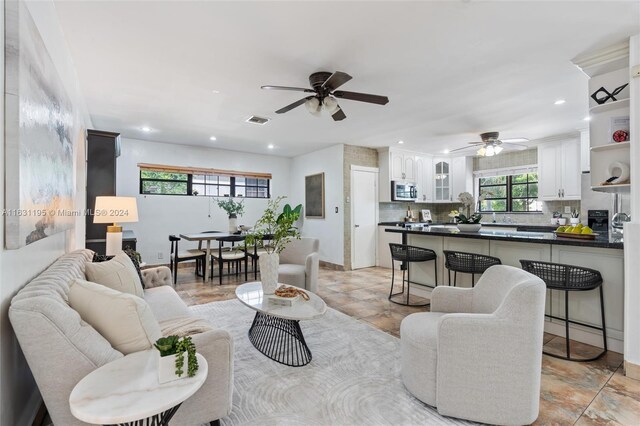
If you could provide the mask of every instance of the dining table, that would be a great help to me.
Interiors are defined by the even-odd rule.
[[[205,266],[204,281],[209,281],[211,275],[207,272],[210,270],[211,254],[211,242],[217,240],[221,238],[233,236],[245,236],[241,234],[235,234],[219,232],[200,232],[198,233],[192,233],[180,234],[181,238],[187,241],[192,241],[205,242],[206,244],[205,252],[206,252],[205,262]]]

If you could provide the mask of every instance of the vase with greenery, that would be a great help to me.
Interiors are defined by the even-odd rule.
[[[244,197],[240,201],[236,201],[231,197],[223,199],[216,199],[217,205],[227,213],[229,220],[229,232],[234,234],[237,230],[237,217],[243,215],[244,211]]]
[[[164,383],[184,377],[193,377],[196,373],[199,367],[196,355],[196,349],[191,338],[187,336],[182,338],[175,335],[159,338],[154,345],[159,354],[159,362],[158,366],[159,378],[159,382]],[[185,361],[185,356],[187,360],[187,369],[186,376],[184,371]]]
[[[480,222],[483,216],[477,212],[472,212],[474,208],[475,204],[473,195],[467,192],[459,194],[458,200],[464,204],[459,210],[467,213],[466,215],[460,212],[455,216],[458,226],[457,226],[460,231],[467,232],[478,232],[481,228]],[[480,196],[478,202],[478,206],[483,201],[484,197]]]
[[[285,197],[279,197],[274,200],[270,200],[265,211],[246,238],[245,243],[247,247],[256,246],[263,251],[259,258],[259,262],[263,294],[273,294],[278,286],[278,275],[279,255],[291,239],[300,239],[300,233],[295,224],[300,217],[302,204],[293,208],[287,203],[280,212],[280,204]]]

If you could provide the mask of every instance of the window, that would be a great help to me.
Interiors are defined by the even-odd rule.
[[[485,196],[485,200],[481,202],[480,212],[539,212],[543,209],[541,203],[538,199],[538,180],[537,173],[525,173],[513,175],[486,177],[479,178],[479,194]]]
[[[207,174],[199,172],[181,173],[143,169],[140,172],[140,194],[181,195],[224,197],[270,198],[270,179],[212,174]]]

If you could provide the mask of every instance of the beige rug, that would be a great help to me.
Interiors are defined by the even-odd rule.
[[[222,425],[454,425],[470,423],[440,416],[437,411],[414,398],[404,387],[400,378],[399,339],[332,309],[319,319],[301,322],[301,327],[313,357],[311,363],[303,367],[288,367],[270,360],[255,349],[249,341],[247,335],[255,312],[235,300],[229,300],[190,307],[194,313],[207,319],[217,327],[228,330],[235,339],[235,353],[233,409],[231,416],[221,419]]]

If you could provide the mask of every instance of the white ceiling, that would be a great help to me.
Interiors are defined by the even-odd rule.
[[[587,114],[587,78],[569,61],[578,54],[615,44],[640,31],[640,1],[495,2],[457,1],[441,2],[277,2],[97,1],[83,2],[55,0],[56,7],[95,127],[120,132],[125,137],[289,156],[294,156],[338,143],[378,147],[405,141],[404,148],[434,153],[462,146],[483,131],[498,130],[503,138],[519,137],[540,138],[587,127],[583,119]],[[303,106],[280,116],[274,111],[302,97],[303,93],[260,90],[266,84],[308,87],[308,74],[321,70],[346,72],[355,77],[341,89],[389,96],[390,102],[384,106],[341,100],[347,119],[341,122],[311,116]],[[243,122],[251,114],[273,119],[266,126],[257,126]],[[147,134],[139,130],[144,125],[154,130]],[[567,100],[563,106],[553,105],[560,98]]]

